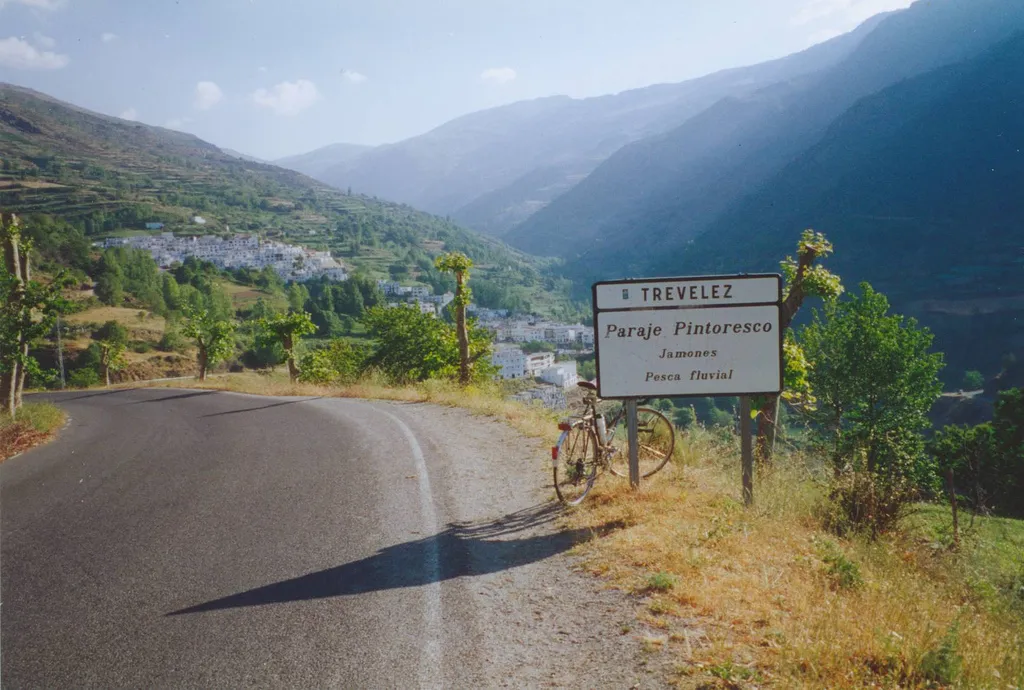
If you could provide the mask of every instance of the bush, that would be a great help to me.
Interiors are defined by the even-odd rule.
[[[672,419],[678,429],[687,429],[693,425],[696,421],[696,413],[692,407],[684,407],[673,410]]]
[[[92,334],[95,340],[102,340],[114,343],[127,343],[128,339],[128,331],[123,325],[116,321],[111,320],[106,322]]]
[[[945,634],[937,647],[926,652],[918,666],[918,674],[924,680],[948,686],[959,680],[963,670],[963,658],[957,651],[959,639],[959,626],[955,622]]]
[[[824,527],[839,536],[847,536],[869,526],[873,534],[884,533],[895,527],[909,512],[912,502],[920,496],[920,492],[909,478],[898,476],[886,476],[850,468],[837,474],[828,493],[828,502],[819,509]]]
[[[186,346],[186,342],[179,332],[175,330],[168,329],[161,338],[156,348],[164,352],[181,352]]]
[[[153,344],[147,341],[136,341],[132,343],[132,344],[130,349],[134,352],[141,354],[147,353],[153,351]]]
[[[321,385],[350,383],[356,379],[363,367],[366,356],[363,350],[355,347],[348,341],[338,339],[331,342],[328,346],[310,352],[301,357],[299,381]]]
[[[657,591],[667,591],[673,588],[675,584],[675,579],[673,575],[663,572],[659,572],[649,576],[647,582],[647,589]]]
[[[864,583],[857,563],[849,559],[837,545],[830,541],[823,541],[819,547],[822,560],[827,567],[826,573],[837,588],[844,589],[855,589]]]
[[[67,383],[72,387],[77,388],[88,388],[100,384],[100,378],[99,373],[94,369],[90,367],[75,370],[70,376]]]

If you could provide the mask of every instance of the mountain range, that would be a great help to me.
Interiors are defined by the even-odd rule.
[[[577,183],[625,144],[667,131],[724,98],[743,97],[769,85],[802,78],[837,63],[849,55],[882,17],[876,17],[855,31],[791,56],[750,67],[727,70],[678,84],[662,84],[594,98],[579,99],[557,96],[520,102],[462,116],[420,136],[367,150],[343,143],[275,162],[299,170],[331,185],[402,202],[452,218],[476,230],[501,235]]]

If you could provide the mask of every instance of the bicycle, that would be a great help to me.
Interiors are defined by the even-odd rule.
[[[597,387],[590,382],[582,381],[577,384],[586,390],[583,414],[560,422],[558,426],[562,432],[557,445],[552,447],[552,460],[554,484],[559,500],[565,505],[579,505],[592,489],[599,470],[606,469],[616,476],[628,477],[628,444],[625,424],[619,425],[625,420],[626,408],[624,404],[608,419],[598,409]],[[659,471],[668,463],[675,445],[675,431],[670,421],[660,411],[647,407],[637,407],[638,453],[641,478],[647,478]]]

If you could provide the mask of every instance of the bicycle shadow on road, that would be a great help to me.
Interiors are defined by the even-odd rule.
[[[515,568],[560,554],[576,545],[624,526],[621,522],[609,523],[598,528],[556,531],[516,538],[519,533],[543,526],[559,514],[559,505],[547,503],[506,515],[496,520],[479,523],[452,523],[442,532],[433,536],[388,547],[367,558],[227,596],[166,614],[170,616],[281,603],[311,600],[403,588],[416,587],[456,578],[483,575]],[[437,568],[429,567],[438,553]]]

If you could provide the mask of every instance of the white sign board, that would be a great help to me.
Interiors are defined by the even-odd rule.
[[[604,398],[665,397],[774,394],[782,391],[780,311],[781,305],[781,277],[777,275],[749,275],[597,282],[593,287],[596,359],[599,395]]]

